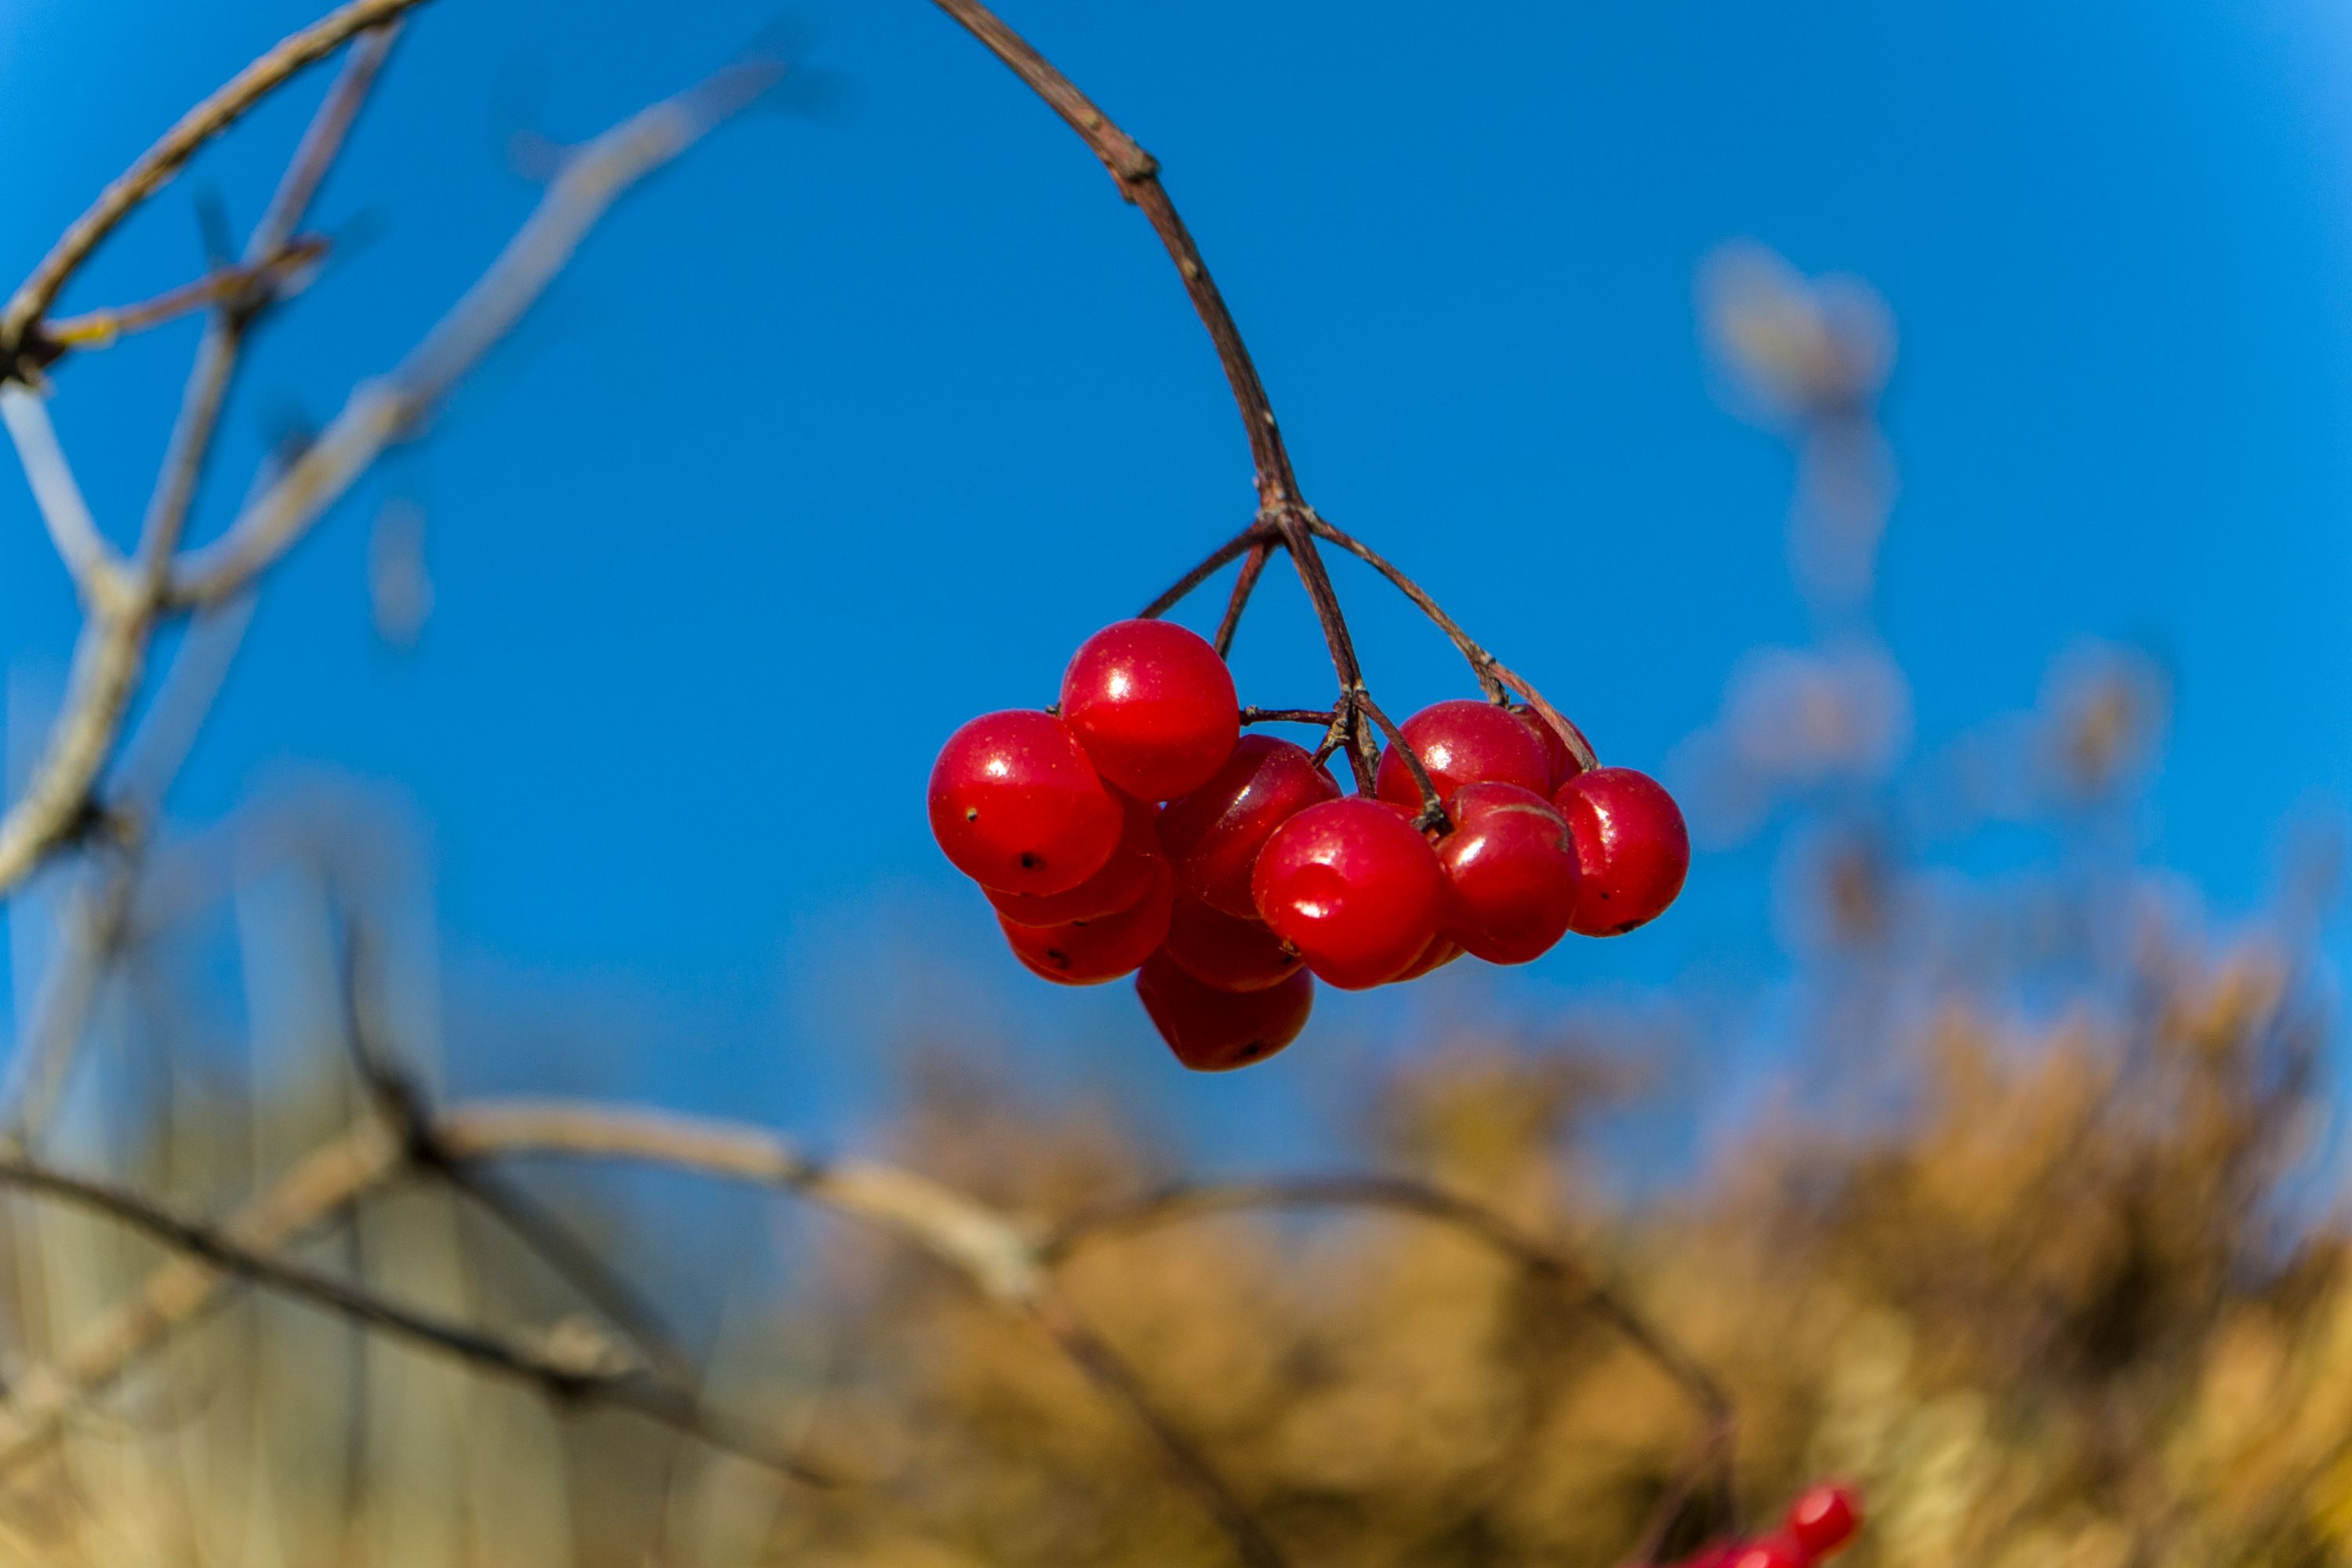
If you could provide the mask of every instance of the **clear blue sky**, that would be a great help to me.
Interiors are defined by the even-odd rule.
[[[1651,765],[1707,717],[1739,651],[1802,631],[1780,562],[1787,455],[1716,405],[1691,318],[1694,265],[1731,236],[1874,280],[1901,319],[1903,359],[1887,412],[1905,485],[1884,563],[1885,627],[1913,678],[1924,741],[2029,700],[2051,657],[2087,632],[2155,647],[2180,679],[2174,750],[2157,787],[2150,846],[2232,909],[2259,897],[2284,815],[2352,790],[2352,22],[2322,0],[1989,0],[1971,5],[1514,5],[1454,21],[1428,5],[1201,0],[1156,6],[1008,0],[1006,12],[1154,152],[1258,354],[1312,499],[1407,565],[1625,763]],[[1111,1078],[1249,1135],[1323,1093],[1308,1075],[1403,1028],[1394,997],[1331,1006],[1287,1062],[1228,1081],[1183,1081],[1158,1058],[1123,987],[1074,996],[1025,983],[929,840],[919,798],[930,753],[963,716],[1049,699],[1066,654],[1246,519],[1249,468],[1215,364],[1151,235],[1057,121],[922,0],[866,0],[799,14],[848,88],[837,113],[746,120],[625,206],[439,431],[331,518],[269,589],[243,667],[174,803],[195,824],[295,770],[326,766],[397,785],[428,835],[453,1016],[499,1021],[499,1081],[577,1077],[761,1116],[823,1120],[892,1027],[952,1007],[1023,1043],[1004,1058]],[[386,368],[493,252],[534,196],[502,162],[509,130],[582,137],[719,63],[772,20],[769,4],[435,3],[414,26],[320,218],[372,235],[271,332],[238,405],[212,527],[276,422],[329,414],[353,377]],[[16,0],[0,10],[0,272],[19,277],[89,195],[174,115],[312,8],[312,0]],[[1592,982],[1610,991],[1755,965],[1768,913],[1757,862],[1700,862],[1686,909],[1636,940],[1570,947],[1496,994],[1504,1011]],[[71,367],[56,412],[102,519],[127,534],[151,477],[193,334],[182,332]],[[69,306],[150,293],[197,264],[196,192],[249,223],[319,81],[203,161],[89,271]],[[0,487],[0,650],[18,681],[56,680],[72,632],[70,601],[13,468]],[[415,652],[380,645],[366,616],[367,521],[387,492],[424,500],[437,606]],[[1374,584],[1346,580],[1376,687],[1399,711],[1463,686],[1450,653]],[[1236,659],[1250,699],[1323,701],[1328,672],[1294,588],[1265,592]]]

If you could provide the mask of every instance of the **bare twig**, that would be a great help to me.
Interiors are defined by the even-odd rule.
[[[1277,535],[1276,531],[1265,522],[1255,522],[1215,550],[1140,612],[1140,618],[1155,618],[1166,613],[1229,562]]]
[[[0,374],[11,374],[68,280],[129,215],[167,184],[194,153],[302,68],[327,56],[347,40],[415,6],[422,0],[355,0],[279,42],[185,115],[107,187],[91,207],[73,223],[0,311]]]
[[[1529,684],[1511,672],[1473,638],[1423,589],[1376,551],[1314,514],[1308,523],[1316,535],[1359,557],[1395,586],[1444,634],[1471,666],[1475,678],[1491,700],[1505,701],[1508,689],[1517,690],[1556,732],[1583,768],[1597,766],[1597,758],[1579,728],[1567,720]]]
[[[44,341],[61,354],[107,348],[122,338],[249,296],[261,288],[281,298],[302,274],[328,252],[328,241],[320,235],[295,236],[268,256],[224,267],[180,287],[131,305],[106,308],[49,321],[43,329]]]
[[[20,384],[0,384],[0,419],[4,419],[53,544],[85,605],[94,607],[118,601],[125,588],[121,560],[96,523],[57,437],[42,395]]]
[[[1261,522],[1277,530],[1314,606],[1342,692],[1362,685],[1362,671],[1335,591],[1317,549],[1306,507],[1267,394],[1233,316],[1160,177],[1158,163],[1032,46],[977,0],[935,0],[938,5],[989,48],[1061,117],[1105,164],[1125,197],[1143,213],[1175,264],[1185,289],[1210,336],[1236,402],[1254,459]],[[1351,762],[1360,785],[1369,792],[1374,741],[1350,716]]]
[[[389,376],[357,388],[340,414],[274,485],[243,511],[221,540],[184,558],[173,574],[171,600],[183,605],[213,604],[235,593],[283,554],[391,444],[411,437],[462,375],[508,333],[563,267],[593,225],[625,190],[685,151],[716,125],[764,93],[780,76],[781,67],[758,62],[732,67],[671,99],[649,107],[581,149],[553,182],[537,209],[477,283]]]
[[[73,1204],[131,1227],[181,1258],[338,1313],[354,1321],[535,1387],[561,1405],[610,1406],[640,1414],[805,1481],[832,1485],[834,1476],[751,1435],[743,1426],[709,1416],[691,1394],[642,1369],[614,1363],[610,1345],[546,1337],[541,1343],[411,1309],[365,1287],[299,1263],[275,1251],[248,1245],[226,1231],[173,1212],[149,1198],[94,1178],[72,1174],[18,1157],[0,1155],[0,1185]]]
[[[1242,616],[1275,547],[1273,542],[1262,540],[1250,550],[1238,572],[1213,639],[1213,647],[1221,658],[1228,656]]]

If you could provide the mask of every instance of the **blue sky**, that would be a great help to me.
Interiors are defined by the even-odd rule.
[[[1781,564],[1787,453],[1717,405],[1692,320],[1693,268],[1731,237],[1873,280],[1900,318],[1902,358],[1886,412],[1905,484],[1883,564],[1885,627],[1911,676],[1925,742],[2032,699],[2048,661],[2085,634],[2146,643],[2179,679],[2173,749],[2155,792],[2147,844],[2232,910],[2260,898],[2284,816],[2348,797],[2352,577],[2352,25],[2321,2],[1493,5],[1457,24],[1423,6],[1198,0],[1165,7],[1029,0],[1006,13],[1153,151],[1256,352],[1312,500],[1398,560],[1579,720],[1612,760],[1651,766],[1708,716],[1740,651],[1803,631]],[[831,112],[749,117],[625,205],[428,443],[394,459],[274,579],[240,669],[173,806],[193,825],[290,775],[333,769],[393,785],[426,840],[451,1000],[507,1082],[574,1075],[592,1039],[605,1086],[766,1117],[824,1121],[868,1085],[876,1042],[942,1010],[981,1021],[1005,1071],[1113,1082],[1249,1140],[1324,1095],[1316,1062],[1366,1060],[1355,1039],[1409,1036],[1419,1000],[1332,1005],[1286,1061],[1229,1081],[1184,1081],[1155,1054],[1122,987],[1075,996],[1025,983],[929,840],[919,798],[931,752],[971,712],[1049,700],[1066,653],[1246,520],[1249,468],[1215,364],[1151,235],[1063,127],[929,5],[875,0],[793,15],[845,88]],[[516,128],[580,138],[719,64],[774,21],[770,5],[435,4],[419,16],[319,218],[365,237],[263,343],[206,513],[216,528],[270,433],[391,363],[488,258],[534,198],[501,151]],[[0,21],[0,270],[19,277],[89,195],[179,111],[310,10],[290,1],[16,0]],[[1498,1010],[1757,967],[1769,910],[1756,860],[1701,861],[1685,910],[1633,941],[1573,946],[1488,994]],[[55,413],[102,520],[127,535],[151,478],[194,334],[180,331],[70,367]],[[197,193],[249,224],[320,80],[205,157],[88,271],[68,308],[152,293],[198,265]],[[20,483],[0,483],[0,647],[20,692],[59,678],[73,610]],[[366,614],[368,521],[387,495],[423,503],[436,607],[413,652],[384,647]],[[1342,576],[1376,690],[1399,712],[1465,687],[1446,647],[1371,582]],[[1328,671],[1295,587],[1266,590],[1235,658],[1249,699],[1321,702]]]

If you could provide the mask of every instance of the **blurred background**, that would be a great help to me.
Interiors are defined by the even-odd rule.
[[[545,156],[751,47],[787,47],[802,76],[628,201],[422,442],[394,453],[272,578],[171,795],[131,940],[100,981],[50,1145],[220,1211],[360,1109],[340,1050],[341,932],[365,927],[394,1050],[439,1092],[572,1092],[734,1117],[908,1163],[1045,1214],[1172,1174],[1377,1165],[1435,1177],[1586,1247],[1732,1384],[1757,1509],[1825,1471],[1858,1477],[1883,1504],[1865,1563],[2330,1563],[2352,1558],[2352,1300],[2342,1274],[2336,858],[2352,771],[2352,18],[2323,4],[1699,7],[1115,6],[1035,0],[1005,15],[1154,153],[1255,353],[1313,502],[1403,567],[1620,762],[1662,775],[1687,802],[1701,853],[1668,918],[1510,972],[1458,964],[1408,993],[1326,994],[1300,1043],[1261,1068],[1198,1078],[1173,1064],[1122,984],[1066,992],[1030,980],[929,837],[919,794],[938,743],[972,712],[1046,701],[1078,639],[1137,608],[1247,520],[1255,498],[1226,389],[1159,245],[1065,127],[932,6],[439,5],[419,14],[314,218],[337,246],[316,286],[268,327],[235,402],[196,534],[224,524],[265,456],[399,358],[530,211]],[[611,1417],[572,1422],[404,1350],[352,1352],[347,1328],[281,1302],[221,1313],[75,1431],[6,1515],[32,1561],[1214,1563],[1228,1550],[1050,1354],[898,1255],[695,1184],[573,1170],[525,1174],[653,1289],[717,1390],[879,1470],[872,1495],[817,1499]],[[1673,1390],[1446,1237],[1358,1225],[1188,1229],[1084,1259],[1072,1287],[1307,1563],[1622,1562],[1691,1443]],[[312,11],[296,1],[16,0],[0,15],[0,272],[16,275],[164,124]],[[213,147],[78,279],[66,310],[148,296],[203,268],[212,212],[249,226],[327,79],[314,72]],[[192,324],[64,366],[54,414],[102,525],[129,542],[179,399]],[[22,483],[0,482],[0,625],[13,779],[56,713],[79,611]],[[445,1200],[410,1194],[342,1265],[493,1316],[556,1317],[568,1303]],[[154,1261],[117,1233],[12,1203],[10,1381]],[[1395,714],[1474,689],[1444,640],[1369,573],[1334,564],[1376,695]],[[1244,701],[1323,704],[1330,671],[1302,595],[1277,568],[1234,646]],[[9,903],[5,1010],[19,1064],[84,881],[64,863]]]

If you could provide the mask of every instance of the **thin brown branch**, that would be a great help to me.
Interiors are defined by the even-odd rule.
[[[614,1363],[610,1344],[547,1337],[541,1342],[417,1310],[356,1283],[294,1261],[278,1251],[248,1246],[221,1228],[173,1212],[152,1200],[105,1182],[54,1169],[19,1157],[0,1155],[0,1185],[75,1205],[131,1228],[169,1251],[215,1271],[323,1308],[368,1327],[538,1389],[559,1405],[609,1407],[632,1411],[814,1484],[834,1484],[834,1476],[750,1434],[740,1424],[711,1419],[690,1394],[636,1367]]]
[[[1423,831],[1450,832],[1454,825],[1441,800],[1423,761],[1397,727],[1360,685],[1351,695],[1352,704],[1365,715],[1386,739],[1391,751],[1402,757],[1423,805],[1414,825]]]
[[[1226,563],[1277,534],[1276,530],[1265,522],[1255,521],[1205,557],[1139,613],[1139,619],[1158,618],[1192,593]]]
[[[1327,728],[1335,721],[1332,710],[1272,709],[1251,706],[1241,709],[1240,721],[1244,726],[1273,722],[1291,722],[1315,725]]]
[[[322,235],[295,236],[266,258],[226,266],[174,289],[133,304],[102,309],[49,321],[42,330],[45,342],[61,353],[103,349],[124,338],[243,298],[264,287],[273,295],[284,295],[303,272],[326,255],[330,244]]]
[[[411,437],[461,377],[510,331],[565,265],[591,229],[619,196],[773,86],[782,68],[759,62],[735,66],[668,100],[649,107],[581,149],[553,182],[537,209],[480,279],[390,375],[358,388],[333,421],[271,488],[243,510],[221,540],[182,559],[173,574],[171,601],[182,605],[212,604],[234,594],[284,554],[392,443]]]
[[[935,0],[940,6],[977,37],[1057,113],[1100,159],[1127,199],[1143,213],[1166,248],[1216,352],[1236,404],[1253,455],[1261,521],[1277,530],[1314,606],[1342,692],[1363,684],[1360,666],[1335,591],[1316,547],[1309,519],[1273,408],[1241,332],[1185,225],[1160,179],[1157,162],[1031,45],[977,0]],[[1350,725],[1351,760],[1360,781],[1368,777],[1374,743],[1368,731]]]
[[[422,0],[353,0],[320,21],[281,40],[182,118],[102,192],[93,205],[72,224],[0,311],[0,374],[10,374],[68,279],[130,214],[160,190],[202,147],[301,69],[331,53],[347,40],[415,6]]]
[[[1729,1397],[1696,1359],[1641,1315],[1614,1289],[1595,1280],[1574,1257],[1523,1230],[1492,1209],[1475,1201],[1417,1181],[1374,1174],[1227,1183],[1180,1184],[1079,1215],[1056,1228],[1040,1247],[1041,1258],[1056,1266],[1089,1245],[1212,1215],[1283,1208],[1351,1208],[1382,1210],[1416,1215],[1471,1237],[1559,1290],[1569,1307],[1599,1316],[1630,1342],[1684,1393],[1702,1416],[1711,1421],[1729,1415]]]
[[[1271,542],[1262,541],[1252,548],[1242,563],[1213,638],[1213,647],[1221,658],[1228,657],[1241,619],[1275,546]]]
[[[1474,639],[1421,586],[1375,550],[1312,512],[1307,522],[1313,533],[1364,561],[1402,593],[1444,634],[1469,664],[1487,698],[1497,702],[1505,701],[1510,689],[1518,691],[1557,733],[1584,768],[1598,765],[1591,745],[1577,726],[1568,721],[1528,683],[1506,669],[1494,656]]]

